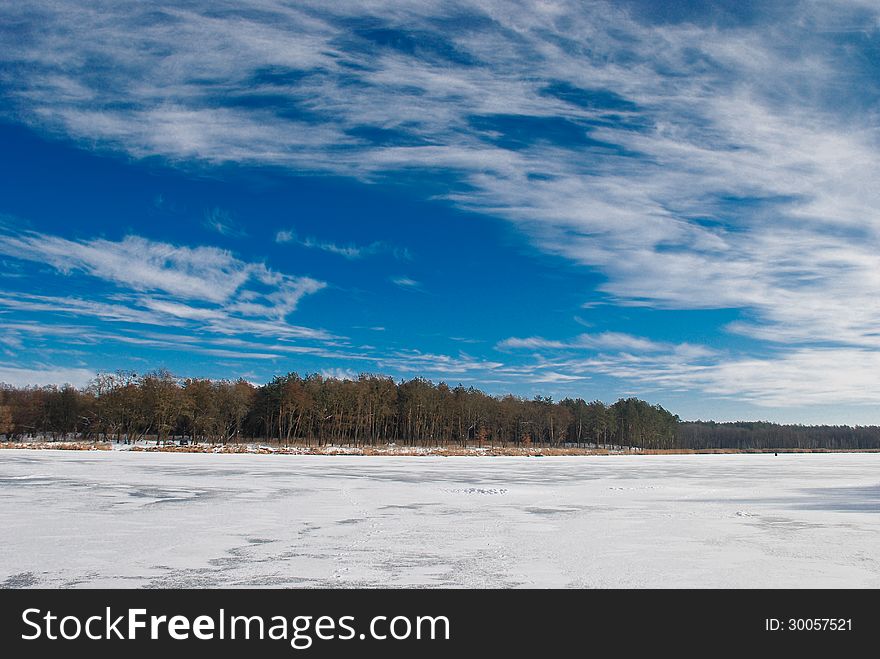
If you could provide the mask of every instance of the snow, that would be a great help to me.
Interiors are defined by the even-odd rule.
[[[564,457],[407,457],[26,450],[0,450],[0,587],[379,587],[880,587],[880,454],[687,455]]]

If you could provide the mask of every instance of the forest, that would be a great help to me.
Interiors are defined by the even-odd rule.
[[[784,425],[758,421],[722,423],[697,421],[677,423],[676,442],[678,449],[757,449],[761,450],[772,449],[788,450],[793,449],[865,450],[880,449],[880,426]]]
[[[758,422],[729,423],[685,422],[664,408],[633,397],[610,403],[569,398],[492,396],[472,387],[454,387],[420,378],[397,381],[387,376],[362,374],[355,380],[289,373],[260,386],[241,380],[180,379],[163,369],[141,375],[128,371],[100,374],[82,390],[71,386],[24,387],[0,386],[0,435],[11,441],[37,438],[129,442],[148,439],[164,442],[228,443],[259,440],[284,444],[366,446],[393,444],[402,446],[635,447],[646,449],[880,449],[880,427],[792,426]]]

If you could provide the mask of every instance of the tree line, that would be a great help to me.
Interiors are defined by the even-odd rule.
[[[141,375],[128,371],[100,374],[86,387],[58,386],[18,388],[7,386],[0,387],[0,434],[11,440],[27,438],[106,440],[129,442],[145,439],[165,441],[228,442],[260,440],[311,445],[339,444],[361,446],[393,443],[408,446],[485,445],[513,446],[618,445],[651,448],[673,448],[678,417],[659,406],[633,398],[622,399],[613,404],[569,398],[557,402],[548,397],[492,396],[472,387],[450,386],[420,378],[398,381],[386,376],[363,374],[354,380],[290,373],[258,387],[244,380],[179,379],[163,369]]]
[[[557,402],[548,397],[491,396],[475,388],[436,383],[420,378],[398,381],[382,375],[362,374],[355,380],[289,373],[259,386],[243,380],[179,379],[164,369],[140,375],[130,371],[100,374],[86,387],[0,387],[0,435],[11,441],[32,438],[130,442],[144,440],[224,443],[262,440],[284,444],[371,446],[392,443],[404,446],[477,445],[481,446],[600,447],[621,446],[648,449],[880,449],[880,427],[803,426],[753,422],[728,423],[684,422],[664,408],[633,397],[610,404],[570,397]]]
[[[785,425],[766,422],[734,422],[724,423],[696,421],[678,423],[677,442],[680,448],[691,449],[790,449],[798,450],[815,449],[880,449],[880,430],[877,426]]]

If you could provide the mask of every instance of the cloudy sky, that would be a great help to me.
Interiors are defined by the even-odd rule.
[[[244,377],[259,383],[288,370],[350,376],[365,371],[475,385],[488,391],[604,399],[636,394],[689,418],[756,418],[797,422],[880,423],[880,8],[873,0],[539,2],[367,1],[54,2],[0,2],[0,380],[13,384],[84,383],[98,370],[168,368],[181,376]]]

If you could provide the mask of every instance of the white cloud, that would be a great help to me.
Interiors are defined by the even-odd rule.
[[[301,297],[321,290],[326,284],[306,277],[294,277],[270,270],[264,264],[242,261],[227,250],[202,246],[193,248],[168,244],[130,235],[119,241],[97,239],[77,241],[35,232],[0,233],[0,253],[16,259],[48,264],[65,275],[77,270],[125,289],[163,293],[177,299],[227,305],[228,309],[244,311],[250,315],[282,318],[295,309]],[[211,310],[186,308],[178,302],[154,301],[152,306],[161,305],[172,315],[211,315]],[[271,288],[268,293],[258,294],[246,287],[257,284]]]
[[[289,243],[295,243],[303,247],[328,252],[352,260],[382,254],[388,254],[397,259],[410,259],[411,255],[407,249],[393,246],[381,241],[375,241],[367,245],[346,244],[342,245],[333,242],[321,240],[311,237],[299,238],[294,230],[281,230],[276,233],[275,242],[282,244]]]
[[[428,353],[415,349],[407,349],[378,357],[375,362],[381,368],[406,374],[412,377],[422,377],[426,376],[444,378],[456,377],[471,372],[477,372],[486,375],[491,375],[492,371],[504,366],[501,362],[485,360],[462,353],[455,355]]]
[[[652,352],[670,349],[669,344],[660,343],[645,338],[617,332],[603,332],[595,334],[581,334],[569,341],[551,340],[540,337],[519,338],[515,337],[508,338],[499,342],[496,347],[502,350],[530,349],[581,350],[585,349],[594,350],[623,350],[639,352]]]
[[[409,277],[405,276],[399,276],[391,278],[391,282],[399,287],[406,289],[417,289],[421,288],[421,283]]]
[[[12,310],[40,313],[59,314],[67,314],[85,316],[111,322],[177,326],[183,325],[181,321],[172,317],[152,313],[120,303],[89,300],[76,297],[65,297],[12,292],[0,295],[0,307]]]
[[[571,346],[567,343],[562,341],[548,340],[541,337],[528,337],[524,338],[514,337],[510,337],[499,342],[496,347],[503,350],[508,349],[563,349]]]
[[[275,242],[282,244],[291,242],[296,239],[296,235],[294,231],[290,230],[279,230],[276,234],[275,238]]]
[[[207,228],[224,236],[240,238],[248,235],[241,225],[235,220],[230,212],[218,207],[214,207],[205,211],[203,225]]]
[[[639,351],[635,342],[612,340],[603,347],[579,337],[570,341],[551,341],[538,338],[506,340],[498,346],[508,349],[525,348],[534,351],[531,362],[516,366],[499,368],[495,373],[503,373],[515,379],[526,379],[533,382],[562,383],[579,378],[609,376],[637,387],[641,395],[675,392],[697,391],[714,398],[728,399],[768,408],[787,409],[826,405],[877,406],[880,402],[880,392],[875,385],[880,362],[880,351],[855,348],[802,347],[776,355],[756,357],[738,356],[693,344],[652,344]]]
[[[136,236],[128,236],[119,242],[102,239],[78,241],[37,233],[22,233],[17,235],[0,235],[0,253],[14,258],[45,263],[64,273],[79,271],[134,290],[163,292],[185,299],[197,299],[218,303],[228,301],[250,278],[264,276],[265,266],[241,262],[228,251],[212,247],[183,247],[152,241]]]
[[[40,368],[22,368],[0,364],[0,383],[18,387],[56,385],[70,384],[77,387],[83,387],[95,376],[95,372],[89,369],[77,368],[56,368],[52,367]]]
[[[358,379],[358,373],[351,369],[337,368],[331,368],[329,369],[325,369],[320,372],[321,376],[327,379],[349,380],[353,381]]]
[[[96,286],[89,299],[44,295],[34,292],[11,292],[0,294],[0,307],[23,312],[80,316],[117,323],[183,328],[225,335],[245,334],[283,339],[334,340],[335,336],[324,330],[293,325],[287,321],[302,299],[325,288],[326,284],[308,277],[297,277],[271,270],[265,264],[242,261],[230,252],[212,247],[181,247],[133,236],[117,241],[102,239],[76,241],[34,232],[2,232],[0,236],[0,252],[20,261],[31,261],[50,265],[62,275],[84,274],[103,281],[112,286],[108,291]]]
[[[588,379],[588,376],[580,376],[561,373],[554,371],[544,371],[536,374],[532,379],[533,382],[538,383],[547,383],[551,384],[579,382]]]
[[[877,372],[880,367],[880,351],[850,349],[802,348],[771,358],[730,358],[696,361],[669,356],[663,359],[631,363],[618,359],[597,360],[572,366],[621,378],[638,383],[649,390],[698,390],[717,397],[749,402],[758,406],[770,408],[788,408],[838,404],[842,405],[873,406],[880,404],[880,394],[876,387]]]

